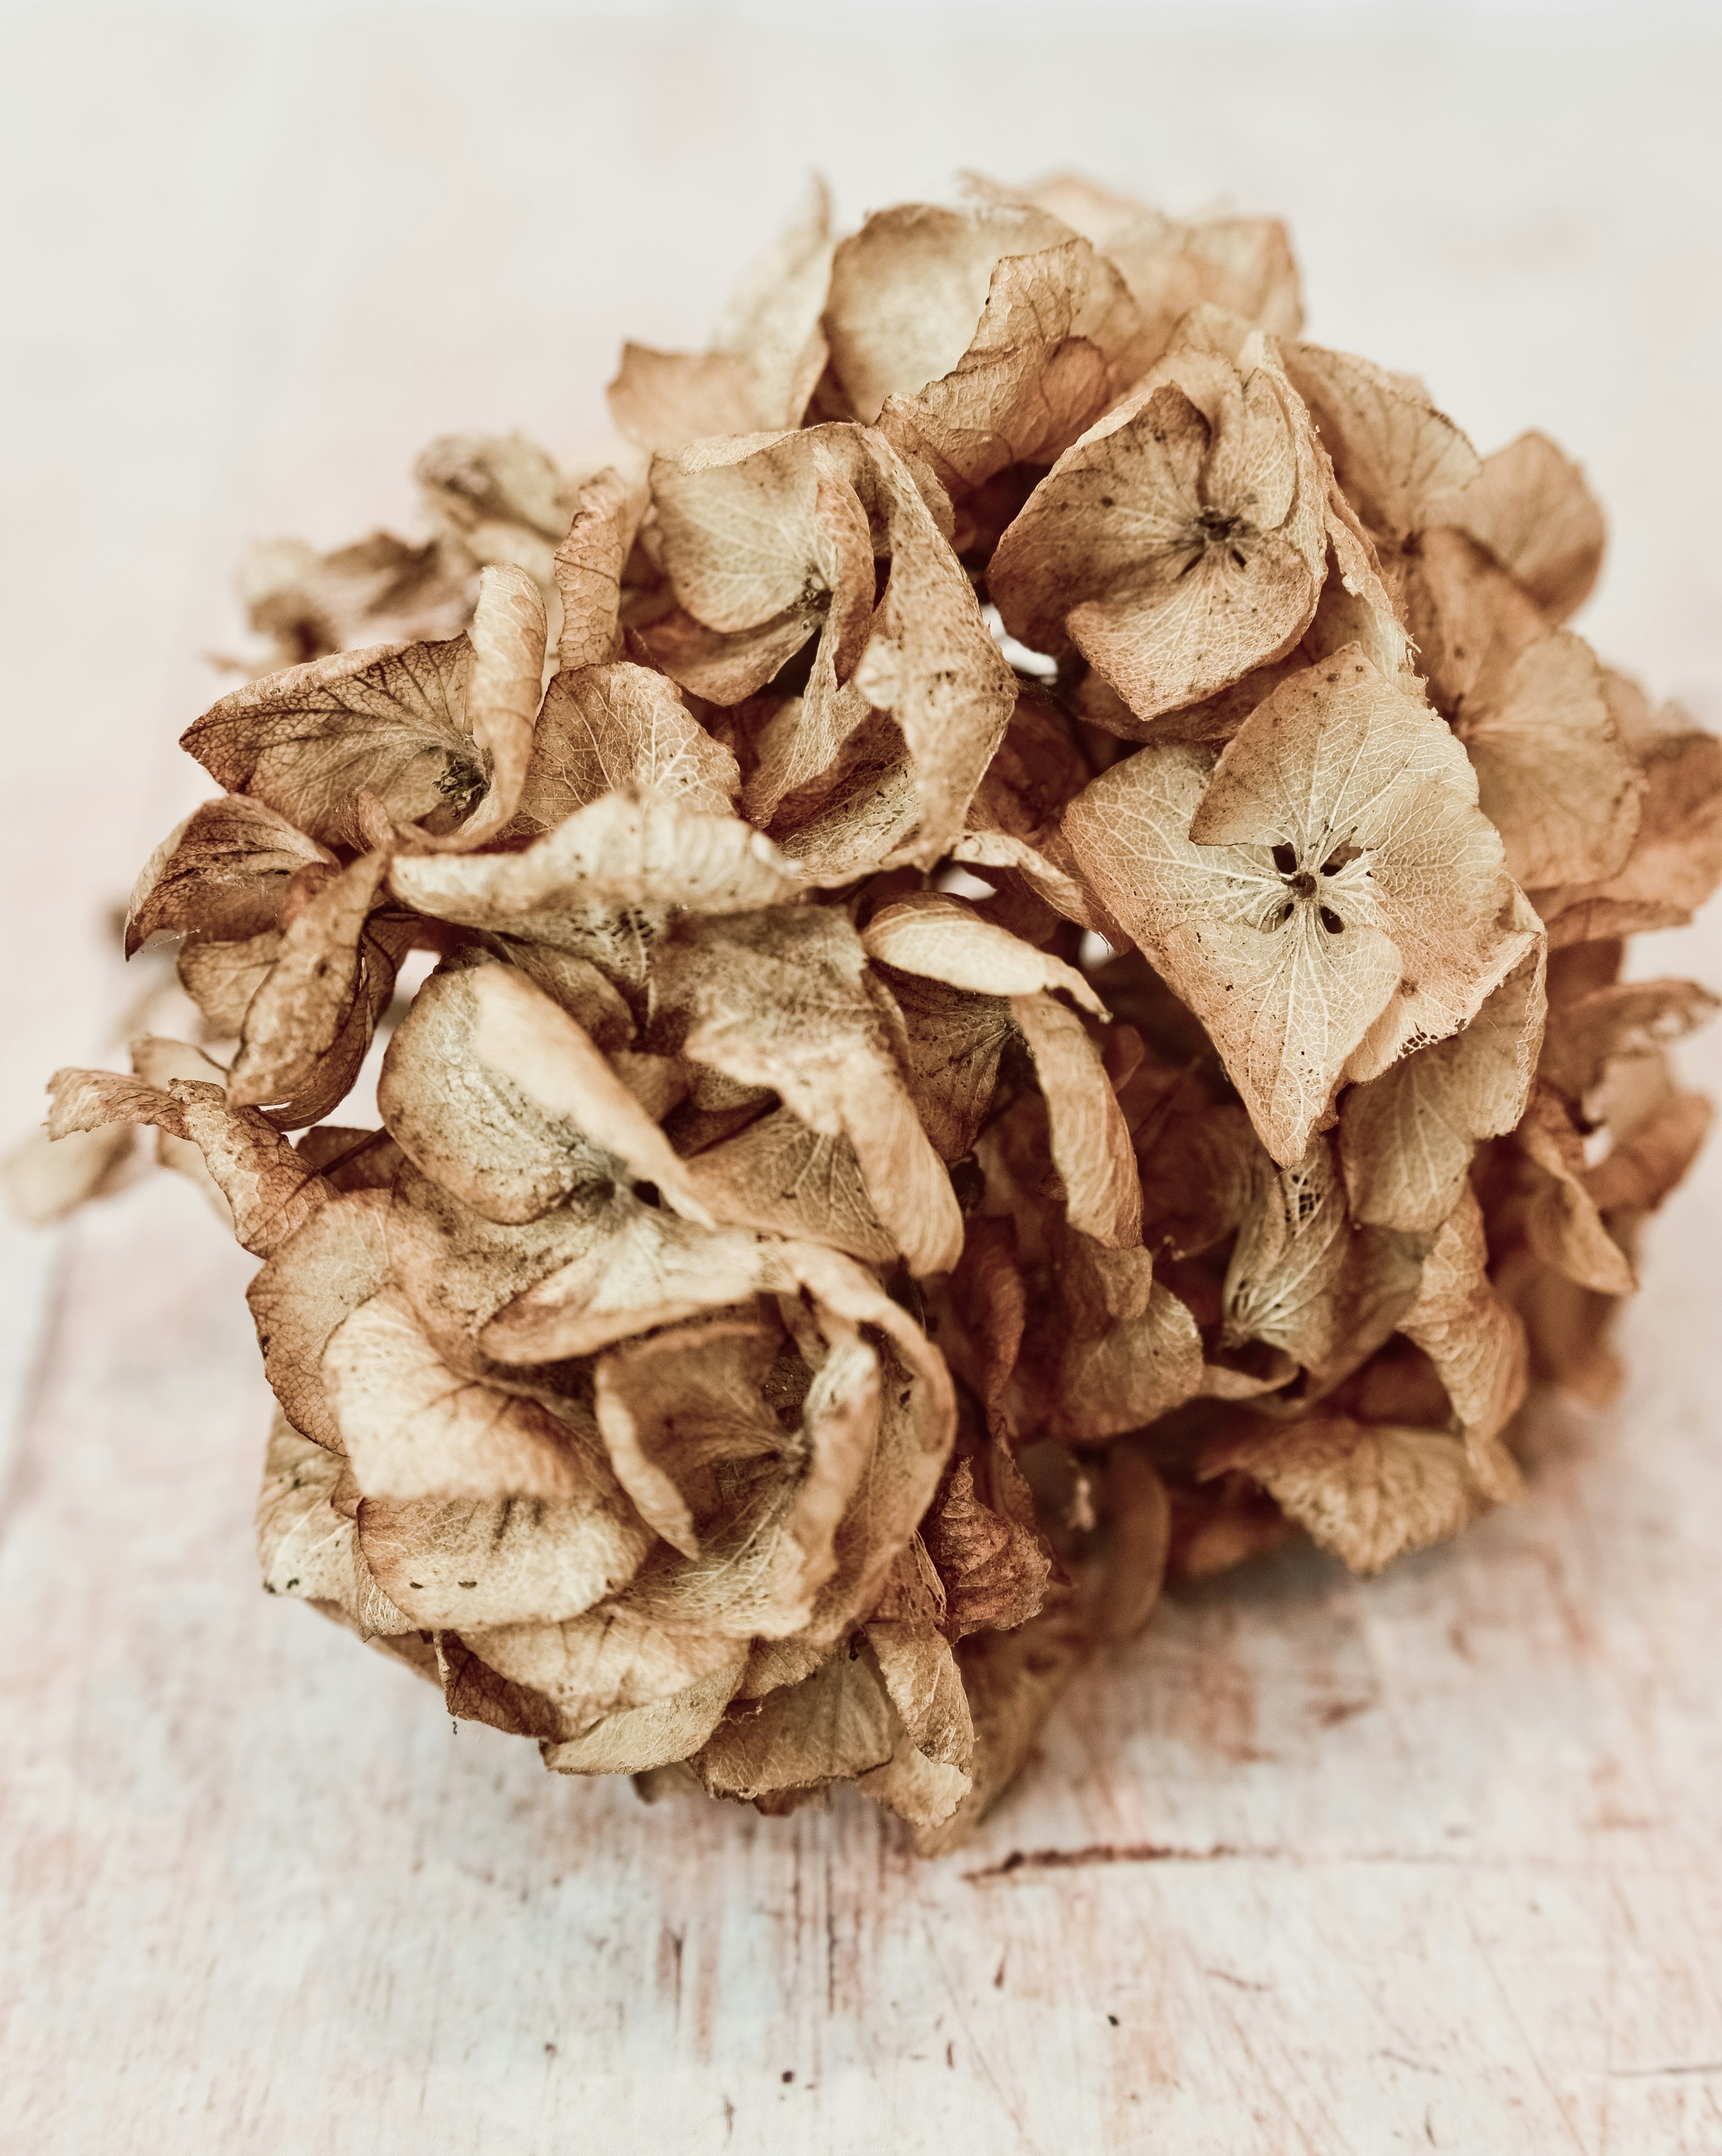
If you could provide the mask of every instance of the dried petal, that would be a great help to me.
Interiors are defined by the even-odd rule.
[[[1036,651],[1081,653],[1144,721],[1199,701],[1292,650],[1312,621],[1325,572],[1324,477],[1310,420],[1270,346],[1257,334],[1247,336],[1232,357],[1200,320],[1133,391],[1058,460],[1000,542],[989,569],[989,588],[1011,634]]]
[[[680,1052],[748,1083],[771,1086],[809,1127],[826,1135],[846,1134],[854,1146],[874,1209],[917,1273],[950,1270],[961,1247],[962,1220],[947,1174],[922,1130],[900,1074],[880,1007],[866,981],[864,950],[846,918],[828,909],[779,909],[687,922],[665,947],[659,978],[664,1004],[681,1013],[688,1026]]]
[[[152,855],[131,893],[125,932],[126,953],[129,958],[155,933],[163,931],[234,941],[256,937],[277,927],[287,882],[297,871],[314,863],[336,866],[335,856],[260,801],[231,796],[203,804],[170,833]]]
[[[1440,1432],[1386,1424],[1368,1424],[1343,1418],[1313,1417],[1289,1426],[1241,1434],[1205,1454],[1200,1471],[1205,1477],[1239,1468],[1270,1491],[1284,1510],[1357,1573],[1373,1573],[1393,1558],[1456,1533],[1481,1507],[1484,1498],[1471,1472],[1463,1441]]]
[[[644,485],[630,486],[614,468],[606,468],[585,482],[577,493],[572,522],[554,557],[553,567],[563,610],[558,645],[559,663],[564,670],[604,665],[619,657],[621,641],[619,619],[624,571],[650,498]]]
[[[1112,767],[1071,805],[1063,826],[1083,875],[1208,1028],[1269,1152],[1286,1166],[1300,1159],[1342,1074],[1371,1076],[1413,1040],[1442,1039],[1465,1024],[1532,941],[1532,932],[1503,924],[1512,892],[1501,869],[1500,840],[1475,806],[1475,778],[1449,731],[1352,650],[1284,682],[1237,732],[1216,767],[1195,748],[1147,749]]]
[[[1540,943],[1517,966],[1462,1031],[1404,1057],[1379,1077],[1347,1091],[1341,1103],[1339,1152],[1353,1216],[1358,1222],[1410,1230],[1434,1229],[1447,1219],[1461,1194],[1477,1141],[1512,1131],[1524,1112],[1545,1034],[1544,954]]]
[[[712,912],[745,910],[794,895],[803,886],[769,841],[736,818],[707,814],[676,801],[630,791],[604,795],[517,855],[397,857],[388,879],[394,895],[420,912],[475,927],[506,929],[523,935],[543,930],[553,942],[555,916],[583,907],[627,906],[693,907]]]
[[[1118,270],[1082,238],[1068,237],[1041,252],[1004,257],[993,268],[986,302],[967,348],[949,372],[915,392],[886,396],[878,418],[881,429],[906,455],[923,458],[954,499],[1017,461],[1050,465],[1092,424],[1128,383],[1142,327],[1137,309]]]
[[[1044,211],[990,205],[962,212],[923,205],[904,205],[874,213],[835,249],[824,324],[833,367],[856,415],[868,424],[876,421],[888,396],[910,396],[953,372],[975,338],[998,264],[1005,257],[1031,255],[1070,241],[1069,229]]]
[[[222,699],[182,737],[182,743],[229,792],[254,797],[325,845],[358,843],[357,801],[362,792],[375,796],[396,821],[439,831],[455,829],[485,793],[487,777],[465,716],[473,650],[465,636],[445,643],[386,646],[326,658],[265,678]]]
[[[695,722],[669,681],[637,665],[619,663],[565,668],[551,682],[537,721],[531,762],[520,804],[522,821],[535,832],[549,830],[606,794],[635,788],[678,799],[688,808],[719,817],[730,814],[741,779],[733,755]]]
[[[1476,474],[1451,497],[1442,494],[1428,506],[1428,521],[1455,524],[1481,542],[1509,570],[1555,623],[1568,618],[1589,594],[1600,571],[1606,531],[1602,513],[1586,485],[1581,470],[1540,432],[1529,431],[1483,460]]]
[[[406,932],[372,927],[371,916],[390,865],[387,851],[366,855],[324,882],[285,928],[278,957],[246,1006],[239,1050],[229,1076],[229,1096],[236,1106],[269,1106],[282,1128],[318,1122],[350,1089],[378,1019],[389,1002]]]
[[[666,1139],[576,1020],[512,968],[487,965],[432,977],[390,1041],[378,1085],[378,1102],[391,1133],[419,1167],[487,1219],[515,1223],[537,1219],[583,1186],[613,1183],[628,1175],[654,1186],[679,1213],[708,1225],[711,1216]]]
[[[537,1404],[457,1374],[425,1339],[404,1294],[391,1287],[367,1301],[332,1333],[321,1362],[324,1385],[354,1474],[367,1496],[402,1499],[451,1497],[568,1500],[583,1494],[591,1481],[590,1450],[568,1422]]]
[[[1313,1388],[1326,1388],[1354,1368],[1388,1337],[1411,1305],[1418,1291],[1424,1240],[1388,1229],[1354,1225],[1347,1214],[1344,1186],[1328,1140],[1316,1139],[1304,1161],[1292,1168],[1258,1168],[1256,1195],[1239,1233],[1225,1277],[1223,1342],[1231,1346],[1257,1339],[1286,1350],[1310,1373]]]

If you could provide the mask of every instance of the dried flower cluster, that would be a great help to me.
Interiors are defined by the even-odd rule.
[[[172,936],[201,1040],[141,1041],[132,1074],[61,1072],[40,1172],[62,1197],[109,1182],[135,1125],[217,1191],[260,1268],[249,1295],[280,1414],[260,1514],[264,1573],[437,1681],[451,1711],[537,1739],[551,1768],[691,1785],[780,1811],[850,1779],[944,1846],[1009,1781],[1077,1656],[1144,1623],[1165,1576],[1206,1576],[1300,1528],[1362,1572],[1450,1533],[1519,1487],[1509,1428],[1533,1376],[1597,1396],[1611,1380],[1603,1321],[1632,1286],[1636,1233],[1694,1158],[1708,1110],[1671,1080],[1664,1046],[1715,1007],[1690,983],[1621,979],[1625,936],[1686,920],[1722,874],[1722,743],[1647,701],[1563,624],[1597,574],[1603,525],[1577,469],[1539,434],[1482,458],[1416,381],[1303,341],[1295,270],[1277,223],[1226,217],[1185,225],[1066,179],[959,208],[893,208],[839,240],[822,201],[756,270],[703,354],[627,348],[610,402],[639,458],[575,483],[520,439],[441,443],[419,468],[437,536],[267,551],[248,570],[253,617],[285,665],[218,701],[183,739],[223,791],[162,842],[133,895],[127,947]],[[330,1122],[384,1027],[377,1130]],[[392,1027],[398,970],[414,951],[435,962]]]

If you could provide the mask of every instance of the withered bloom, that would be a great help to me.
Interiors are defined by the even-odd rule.
[[[1520,1490],[1514,1421],[1533,1380],[1599,1396],[1615,1380],[1604,1321],[1634,1284],[1639,1231],[1694,1157],[1709,1111],[1673,1076],[1668,1046],[1716,1007],[1692,983],[1627,977],[1624,937],[1687,919],[1722,875],[1722,746],[1605,668],[1566,623],[1597,573],[1602,525],[1577,468],[1538,434],[1483,459],[1416,382],[1308,344],[1283,228],[1248,218],[1180,223],[1067,176],[1020,192],[977,182],[969,208],[897,206],[841,234],[824,196],[754,268],[702,354],[628,347],[609,394],[632,460],[571,475],[522,438],[446,438],[418,466],[433,536],[254,557],[246,597],[285,666],[222,697],[184,737],[221,791],[162,843],[132,893],[127,949],[176,938],[177,979],[139,1016],[130,1070],[59,1073],[47,1135],[8,1165],[19,1208],[46,1218],[135,1172],[141,1130],[262,1261],[249,1299],[279,1409],[258,1520],[264,1575],[437,1683],[451,1712],[537,1741],[548,1766],[789,1809],[851,1781],[943,1848],[1010,1783],[1075,1661],[1147,1622],[1165,1578],[1206,1577],[1301,1530],[1360,1572],[1440,1538]],[[378,1127],[334,1120],[376,1044]]]

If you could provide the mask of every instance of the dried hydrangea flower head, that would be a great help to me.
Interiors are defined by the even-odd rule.
[[[1634,1283],[1638,1231],[1694,1157],[1709,1111],[1672,1076],[1667,1049],[1716,1004],[1692,983],[1622,978],[1624,937],[1687,919],[1722,875],[1722,746],[1606,670],[1565,623],[1597,573],[1602,524],[1576,466],[1536,434],[1483,459],[1416,382],[1308,342],[1285,232],[1266,219],[1175,221],[1069,177],[1020,192],[978,182],[968,207],[898,206],[839,234],[824,195],[748,275],[704,353],[627,348],[610,398],[632,460],[573,476],[519,437],[439,441],[418,468],[433,536],[254,557],[245,596],[279,662],[195,721],[184,743],[224,790],[162,841],[132,895],[127,949],[176,940],[177,982],[139,1014],[131,1071],[60,1072],[46,1138],[12,1164],[17,1201],[41,1217],[117,1183],[144,1127],[263,1261],[249,1296],[279,1413],[258,1517],[266,1585],[306,1600],[439,1685],[450,1711],[537,1740],[549,1766],[789,1808],[851,1781],[946,1847],[1009,1784],[1075,1661],[1146,1622],[1166,1577],[1206,1577],[1302,1530],[1360,1572],[1447,1535],[1520,1489],[1513,1424],[1533,1378],[1600,1397],[1615,1380],[1603,1321]],[[378,1046],[378,1127],[333,1120]]]

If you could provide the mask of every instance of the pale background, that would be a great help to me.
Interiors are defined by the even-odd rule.
[[[441,1718],[428,1689],[253,1585],[248,1514],[266,1405],[239,1294],[247,1271],[177,1184],[141,1188],[57,1235],[0,1240],[0,1412],[17,1439],[0,1484],[1,2148],[61,2152],[873,2151],[1661,2152],[1722,2150],[1722,1485],[1715,1282],[1722,1261],[1722,1147],[1663,1220],[1618,1409],[1550,1419],[1530,1502],[1363,1589],[1308,1554],[1169,1604],[1148,1641],[1085,1678],[1032,1774],[971,1856],[921,1868],[865,1806],[788,1820],[640,1808],[627,1790],[547,1781],[530,1748]],[[248,536],[414,529],[410,461],[434,432],[521,427],[572,460],[603,437],[602,390],[620,339],[697,345],[726,281],[820,166],[849,217],[979,168],[1013,180],[1070,163],[1180,212],[1224,200],[1292,219],[1314,336],[1421,373],[1484,449],[1535,423],[1582,459],[1612,516],[1612,558],[1581,625],[1608,658],[1722,723],[1722,14],[1640,7],[815,6],[92,5],[0,6],[0,466],[6,989],[0,1138],[28,1125],[53,1065],[101,1054],[122,994],[109,917],[153,841],[203,788],[172,742],[218,685],[199,654],[234,644],[229,565]],[[1635,959],[1722,983],[1716,923]],[[1015,1850],[1081,1858],[974,1878]]]

